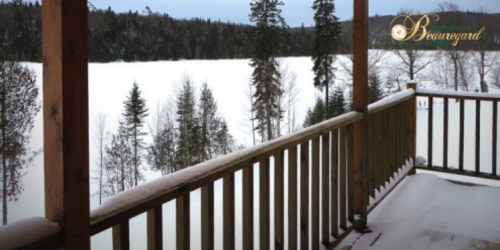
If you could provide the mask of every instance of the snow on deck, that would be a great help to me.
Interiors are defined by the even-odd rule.
[[[336,249],[344,250],[349,249],[355,250],[362,249],[398,250],[409,249],[415,250],[430,249],[442,250],[453,249],[483,249],[487,250],[500,249],[500,188],[483,186],[468,186],[452,183],[434,175],[426,174],[419,174],[405,178],[368,217],[368,227],[373,231],[363,235],[353,232]]]

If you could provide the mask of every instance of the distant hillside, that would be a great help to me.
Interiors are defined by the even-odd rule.
[[[90,9],[89,14],[89,61],[104,62],[121,60],[128,61],[144,61],[190,59],[228,59],[249,58],[253,49],[254,26],[209,20],[195,19],[173,19],[169,15],[149,12],[145,15],[137,12],[116,13],[110,7],[106,10]],[[37,3],[25,3],[20,0],[16,0],[8,3],[0,2],[0,54],[6,54],[12,59],[20,61],[41,61],[41,6]],[[472,49],[480,44],[490,50],[500,50],[500,14],[488,14],[473,12],[437,12],[441,18],[438,25],[458,28],[458,32],[477,31],[482,25],[486,27],[485,36],[478,42],[461,42],[456,48],[461,50]],[[428,41],[420,42],[397,42],[389,35],[389,25],[396,16],[374,16],[369,19],[370,42],[369,47],[375,49],[396,49],[405,46],[421,49],[437,49],[436,44]],[[283,48],[280,56],[311,56],[314,27],[299,27],[286,30]],[[338,54],[347,54],[351,52],[352,36],[352,21],[341,22],[341,33]]]

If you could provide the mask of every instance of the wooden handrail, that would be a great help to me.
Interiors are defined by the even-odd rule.
[[[181,196],[221,178],[272,155],[279,150],[283,150],[293,144],[299,144],[307,141],[312,138],[349,124],[362,118],[362,114],[355,112],[350,112],[345,114],[331,119],[294,133],[276,139],[271,141],[217,158],[157,179],[130,189],[110,198],[99,207],[91,211],[91,236],[116,225],[126,219],[128,219],[152,209],[159,205],[167,202]]]
[[[414,96],[415,92],[413,89],[409,89],[402,91],[387,97],[383,99],[369,105],[368,107],[368,111],[369,115],[371,115],[395,106],[410,99]]]
[[[436,90],[417,88],[416,93],[417,96],[422,96],[442,98],[453,98],[469,100],[495,101],[496,101],[500,100],[500,94],[481,93],[461,92],[452,91],[446,90]]]

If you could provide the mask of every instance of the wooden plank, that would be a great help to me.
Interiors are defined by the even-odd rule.
[[[201,234],[202,250],[214,250],[214,185],[215,184],[211,183],[201,188]]]
[[[321,155],[322,159],[321,164],[321,240],[324,246],[329,246],[330,241],[329,224],[329,160],[330,138],[330,134],[323,134],[322,138]]]
[[[480,100],[476,100],[476,117],[475,136],[475,169],[476,173],[480,173],[480,132],[481,126],[480,121],[481,115],[480,111],[481,107],[481,102]]]
[[[130,221],[126,220],[112,228],[113,246],[113,250],[126,250],[130,249],[129,236],[129,222]]]
[[[162,206],[157,206],[157,207],[147,212],[147,246],[148,250],[159,250],[163,249],[163,243],[162,238],[163,240],[162,210]]]
[[[449,100],[448,98],[444,98],[444,102],[443,119],[443,166],[446,170],[448,167],[448,133],[449,123]]]
[[[416,107],[416,96],[415,96],[410,100],[409,105],[409,116],[410,114],[409,121],[409,132],[408,130],[409,136],[409,145],[408,143],[409,149],[409,157],[414,160],[416,159]],[[416,81],[412,81],[407,84],[407,88],[410,89],[410,88],[416,91],[417,83]]]
[[[338,129],[332,130],[332,136],[331,151],[330,155],[331,159],[331,171],[330,175],[331,189],[331,196],[330,200],[331,214],[330,220],[331,228],[331,235],[337,239],[339,235],[338,230],[338,182],[339,158],[339,133]]]
[[[301,144],[300,157],[300,249],[309,249],[309,202],[309,142],[305,142]]]
[[[234,173],[223,178],[223,250],[231,250],[235,248],[235,208],[234,177]]]
[[[89,214],[90,209],[89,200],[89,162],[88,89],[88,43],[87,20],[87,1],[82,0],[64,1],[43,1],[42,14],[43,88],[44,150],[45,216],[50,220],[58,223],[62,227],[65,249],[90,249]]]
[[[176,230],[177,250],[190,249],[190,193],[185,195],[181,196],[176,199]]]
[[[275,170],[274,174],[275,178],[274,183],[275,183],[274,204],[274,219],[275,237],[274,241],[275,249],[285,249],[284,238],[284,177],[284,151],[279,151],[275,156]]]
[[[346,167],[347,169],[346,160],[347,157],[346,152],[346,131],[345,127],[341,127],[339,136],[340,138],[340,155],[339,160],[340,158],[339,171],[339,188],[340,192],[339,197],[340,197],[339,206],[339,217],[340,226],[344,231],[347,227],[346,202],[347,189],[346,180]]]
[[[269,157],[267,159],[260,161],[259,176],[259,182],[260,188],[259,192],[260,196],[259,205],[260,206],[259,211],[260,237],[260,245],[259,249],[265,250],[270,248],[270,187],[269,180],[270,182]]]
[[[354,166],[353,159],[354,155],[353,148],[353,142],[354,138],[353,133],[353,129],[352,125],[351,125],[347,127],[347,136],[346,134],[347,140],[347,180],[348,184],[347,191],[348,201],[347,208],[348,220],[352,223],[354,223]]]
[[[311,183],[311,232],[311,237],[312,249],[319,249],[320,237],[319,233],[320,231],[319,222],[320,210],[319,197],[320,185],[320,181],[319,177],[320,169],[319,163],[320,159],[319,149],[320,145],[320,138],[319,137],[312,139],[312,150]]]
[[[465,110],[464,106],[465,102],[464,99],[460,99],[460,104],[459,127],[459,170],[462,171],[464,170],[463,160],[464,158],[464,110]]]
[[[375,166],[380,165],[380,154],[377,153],[377,147],[381,147],[381,129],[378,118],[382,115],[380,114],[374,114],[369,116],[369,129],[368,134],[370,135],[368,141],[369,141],[368,150],[369,160],[367,166],[368,166],[367,170],[368,180],[368,192],[370,196],[374,198],[375,196],[376,177]]]
[[[408,100],[412,99],[415,95],[415,91],[413,90],[403,90],[403,91],[393,94],[389,96],[378,101],[368,105],[368,114],[371,115],[387,110],[394,107],[400,106],[400,105]]]
[[[497,174],[497,159],[498,153],[497,149],[498,141],[498,102],[494,100],[493,104],[492,125],[492,174],[496,176]]]
[[[253,170],[254,166],[251,165],[244,168],[242,176],[243,186],[243,199],[242,203],[243,217],[243,250],[253,250],[254,248],[254,201]]]
[[[427,159],[428,167],[432,167],[433,163],[433,105],[433,97],[431,96],[428,101],[429,102],[428,115],[428,155]]]
[[[417,96],[432,96],[438,98],[442,98],[446,97],[452,99],[476,100],[489,101],[498,101],[500,98],[500,94],[484,93],[477,93],[471,94],[467,92],[461,92],[446,90],[427,89],[423,88],[419,88],[416,92]]]
[[[356,224],[356,229],[363,231],[366,227],[367,208],[368,200],[366,189],[366,177],[365,170],[367,162],[367,152],[366,148],[367,142],[367,132],[368,126],[367,122],[368,114],[367,116],[368,93],[367,85],[368,79],[368,0],[353,0],[354,9],[353,24],[353,110],[358,112],[363,113],[363,119],[354,123],[354,133],[356,136],[353,143],[354,151],[354,207],[354,212],[360,216],[360,220]]]
[[[288,207],[287,205],[288,211],[288,249],[293,250],[298,248],[297,244],[298,240],[297,235],[297,209],[298,205],[297,200],[297,189],[298,184],[297,163],[297,146],[295,145],[289,149],[288,154]]]

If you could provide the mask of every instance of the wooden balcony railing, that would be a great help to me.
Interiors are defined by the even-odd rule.
[[[497,158],[500,153],[498,150],[498,103],[500,100],[500,94],[465,93],[461,92],[419,89],[415,92],[417,96],[428,97],[427,148],[427,165],[425,169],[430,170],[450,172],[486,178],[499,179]],[[458,138],[458,168],[450,168],[449,157],[449,138]],[[436,164],[434,158],[436,139],[434,133],[438,126],[442,126],[443,137],[438,139],[443,141],[442,150],[442,162]],[[436,110],[434,102],[438,99],[442,100],[443,105],[443,121],[436,121],[434,118]],[[458,110],[459,114],[458,119],[450,121],[450,102],[458,102],[459,106]],[[473,151],[474,159],[473,164],[464,164],[464,158],[466,149],[469,152]],[[475,113],[474,117],[470,117],[466,120],[465,109],[473,105],[475,108]],[[491,140],[491,147],[483,147],[484,152],[481,151],[481,140]],[[491,133],[491,138],[486,138],[480,134],[484,129],[489,129]],[[466,122],[475,124],[473,131],[466,131]],[[491,113],[482,113],[482,106],[486,107],[491,105]],[[458,132],[450,134],[450,126],[458,126]],[[464,137],[466,133],[473,133],[473,140],[468,140]],[[491,161],[491,165],[487,166],[482,161]],[[467,167],[472,165],[473,169]]]

